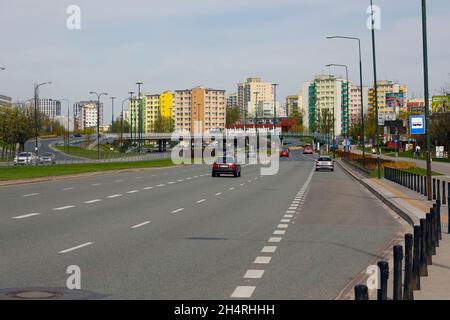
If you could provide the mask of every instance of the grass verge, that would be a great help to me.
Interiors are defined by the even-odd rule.
[[[59,165],[45,166],[36,166],[14,167],[0,168],[0,181],[6,181],[22,179],[27,179],[47,177],[70,175],[76,174],[98,172],[129,169],[165,167],[173,166],[171,159],[162,159],[158,160],[145,161],[131,162],[112,163],[78,164]]]

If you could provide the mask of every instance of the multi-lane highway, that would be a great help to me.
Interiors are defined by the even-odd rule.
[[[314,172],[314,156],[291,153],[291,159],[281,161],[279,173],[273,176],[261,176],[259,165],[243,166],[241,178],[212,178],[210,166],[198,165],[110,174],[37,184],[6,187],[0,188],[0,289],[41,287],[58,288],[66,286],[68,265],[80,266],[82,289],[96,293],[96,297],[122,299],[332,299],[383,250],[399,229],[397,221],[382,205],[338,167],[332,172]]]

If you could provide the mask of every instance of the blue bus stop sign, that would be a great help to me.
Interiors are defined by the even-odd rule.
[[[410,116],[410,134],[425,134],[425,117],[422,115],[418,115],[420,116]]]

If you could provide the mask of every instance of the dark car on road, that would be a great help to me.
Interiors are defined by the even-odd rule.
[[[225,156],[223,157],[219,157],[214,163],[212,167],[212,177],[218,177],[222,174],[231,174],[235,176],[233,177],[240,177],[241,175],[241,168],[240,164],[238,164],[235,158],[231,156]]]

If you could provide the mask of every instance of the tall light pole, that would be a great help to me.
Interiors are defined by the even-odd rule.
[[[114,100],[117,98],[113,96],[111,97],[110,97],[112,104],[112,116],[111,129],[111,133],[114,133],[114,127],[113,129],[114,123]]]
[[[426,0],[422,0],[422,22],[423,44],[423,54],[424,88],[425,110],[425,119],[426,141],[426,152],[427,174],[427,196],[429,201],[433,200],[432,199],[431,178],[431,146],[430,123],[429,96],[429,90],[428,67],[428,56],[427,25],[427,21]]]
[[[359,60],[360,82],[360,87],[361,109],[361,144],[363,155],[363,159],[365,156],[365,148],[364,127],[364,108],[363,87],[363,78],[362,61],[361,46],[361,42],[360,38],[356,37],[334,35],[332,36],[327,36],[327,39],[338,39],[353,40],[358,42],[359,54]]]
[[[128,97],[123,100],[121,104],[121,114],[120,119],[121,123],[120,128],[120,147],[122,151],[123,145],[123,125],[124,119],[123,115],[124,111],[124,103],[131,100],[132,99],[132,95],[129,99]]]
[[[132,113],[133,109],[132,107],[133,102],[133,98],[134,92],[131,91],[127,93],[130,94],[130,106],[129,110],[130,114],[130,141],[131,149],[133,146],[133,111]]]
[[[104,96],[108,95],[108,93],[104,93],[90,92],[90,94],[93,94],[97,96],[97,159],[101,158],[100,157],[100,142],[99,144],[100,136],[100,100],[101,96],[106,95]]]
[[[136,82],[136,84],[138,87],[138,108],[139,112],[138,119],[138,150],[139,154],[141,152],[142,134],[142,120],[143,122],[142,116],[142,112],[141,93],[141,85],[143,85],[143,82]]]
[[[348,66],[344,64],[327,64],[326,67],[333,67],[331,66],[340,67],[344,67],[346,71],[346,75],[347,93],[347,107],[345,117],[346,115],[346,140],[350,139],[349,138],[349,101],[348,103],[349,95],[349,81],[348,70]]]
[[[38,119],[37,115],[38,109],[38,105],[39,87],[43,86],[44,85],[48,85],[52,83],[53,82],[43,82],[45,83],[35,84],[34,89],[34,102],[35,106],[34,110],[35,130],[35,151],[37,157],[38,155]]]
[[[277,128],[277,86],[279,86],[279,84],[277,83],[272,83],[273,89],[273,133],[275,136],[275,131]]]
[[[0,71],[1,70],[3,71],[7,69],[4,67],[0,67]]]
[[[377,77],[376,54],[375,31],[374,11],[373,8],[373,2],[374,1],[370,0],[371,10],[371,23],[372,45],[373,62],[374,82],[374,95],[376,126],[376,135],[377,157],[377,175],[378,179],[381,179],[381,160],[380,155],[379,136],[379,132],[378,109],[378,88]]]

